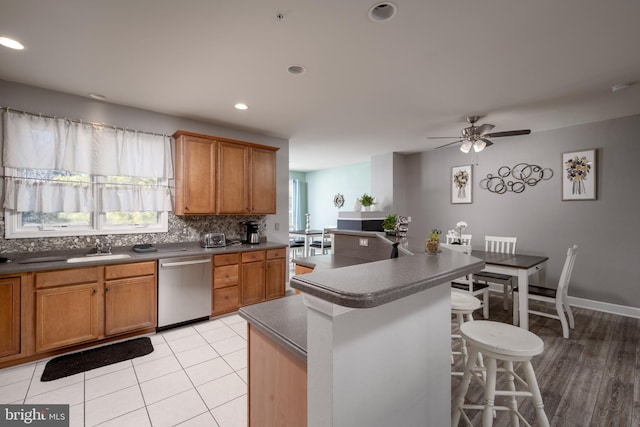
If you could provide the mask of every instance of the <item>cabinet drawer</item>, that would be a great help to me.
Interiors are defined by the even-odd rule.
[[[150,261],[144,262],[126,264],[112,265],[105,266],[105,279],[108,280],[120,278],[154,275],[156,271],[156,265],[155,261]]]
[[[230,254],[223,254],[215,255],[214,258],[214,266],[220,266],[232,264],[237,264],[239,261],[239,253],[234,253]]]
[[[100,270],[103,267],[88,267],[86,268],[81,268],[61,270],[38,272],[35,273],[35,284],[36,288],[43,288],[64,285],[99,282]]]
[[[285,258],[286,254],[286,248],[281,248],[279,249],[275,249],[267,250],[266,253],[266,258],[269,259]]]
[[[243,263],[248,262],[260,261],[264,260],[265,252],[266,251],[253,251],[249,252],[243,252],[242,255],[242,261]]]
[[[214,269],[214,289],[219,288],[238,285],[239,273],[239,264],[232,264],[234,265],[216,266]]]
[[[238,306],[238,286],[233,286],[231,287],[223,288],[214,290],[213,297],[213,313],[216,314],[236,310]]]

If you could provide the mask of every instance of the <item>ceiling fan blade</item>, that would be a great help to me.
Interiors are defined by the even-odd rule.
[[[461,140],[463,139],[452,142],[436,147],[436,149],[441,148],[454,144],[458,143],[464,140]]]
[[[459,138],[459,136],[455,136],[450,137],[427,137],[427,139],[452,139]]]
[[[523,129],[525,130],[516,130],[492,133],[483,135],[483,136],[488,138],[505,137],[510,136],[527,135],[531,133],[531,130],[527,129]]]
[[[483,136],[488,132],[495,127],[494,125],[490,124],[482,124],[476,128],[476,133],[481,136]]]

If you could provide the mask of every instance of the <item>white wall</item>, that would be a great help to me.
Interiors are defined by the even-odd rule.
[[[470,164],[472,155],[463,153],[456,147],[425,152],[407,156],[407,207],[413,221],[409,229],[409,236],[423,239],[430,228],[450,229],[460,220],[466,221],[470,225],[466,232],[473,235],[472,247],[482,248],[485,235],[518,236],[518,252],[550,256],[548,279],[551,285],[556,286],[568,246],[576,243],[579,247],[569,294],[576,297],[633,307],[640,307],[640,287],[637,243],[640,239],[640,225],[637,219],[640,208],[639,172],[640,146],[640,115],[630,117],[542,132],[534,132],[528,136],[495,139],[493,146],[480,153],[474,169],[472,204],[451,204],[449,190],[450,171],[452,166]],[[597,201],[561,201],[561,178],[564,174],[561,153],[592,148],[598,148],[597,173]],[[521,193],[494,194],[479,188],[479,181],[490,173],[495,175],[501,166],[512,166],[523,161],[554,170],[553,178],[526,189]]]
[[[309,172],[306,173],[308,204],[308,211],[311,215],[310,219],[311,227],[315,229],[320,229],[327,226],[333,226],[337,225],[338,211],[353,211],[354,203],[364,192],[371,193],[371,165],[368,161],[347,166]],[[343,194],[345,199],[344,206],[339,209],[334,206],[333,198],[338,193]]]

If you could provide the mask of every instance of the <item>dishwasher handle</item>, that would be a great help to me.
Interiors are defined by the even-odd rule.
[[[200,264],[211,263],[211,258],[206,258],[208,259],[192,260],[186,261],[170,262],[162,263],[160,264],[161,268],[165,268],[182,266]]]

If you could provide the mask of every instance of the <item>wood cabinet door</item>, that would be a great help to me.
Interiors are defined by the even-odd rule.
[[[175,211],[176,215],[201,214],[214,214],[216,210],[216,167],[217,141],[193,136],[182,135],[176,139],[176,168]]]
[[[246,214],[250,212],[249,199],[249,146],[227,142],[218,142],[218,165],[217,188],[217,212],[220,214]]]
[[[258,262],[242,263],[242,271],[240,295],[240,305],[246,305],[253,304],[264,301],[265,297],[265,272],[263,260]]]
[[[271,150],[252,148],[251,153],[251,212],[257,214],[276,214],[276,152]]]
[[[86,342],[97,340],[101,334],[100,302],[102,301],[102,295],[99,284],[94,283],[36,290],[36,353]]]
[[[281,258],[279,259],[270,259],[266,261],[265,297],[267,300],[285,296],[286,265],[286,260]]]
[[[122,334],[131,331],[155,327],[157,323],[156,281],[154,276],[139,277],[107,281],[105,285],[105,336]]]
[[[21,347],[20,329],[21,323],[20,308],[21,300],[20,296],[21,288],[21,281],[19,277],[0,279],[0,357],[12,355],[20,353]]]

